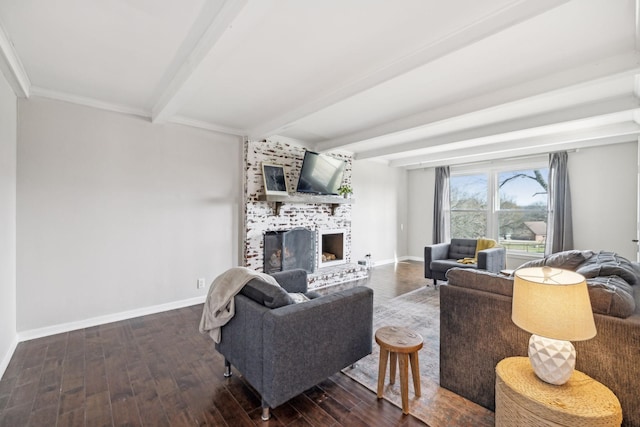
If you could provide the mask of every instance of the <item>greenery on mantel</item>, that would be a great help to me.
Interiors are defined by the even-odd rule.
[[[348,195],[353,194],[353,190],[351,186],[344,184],[343,184],[337,190],[339,194],[346,197]]]

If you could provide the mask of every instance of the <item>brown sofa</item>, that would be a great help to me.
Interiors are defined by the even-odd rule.
[[[511,311],[513,278],[483,271],[463,269],[452,269],[447,273],[448,283],[440,286],[440,385],[491,410],[495,410],[495,367],[501,359],[512,356],[526,356],[530,334],[517,327],[511,320]],[[573,270],[586,272],[597,332],[596,337],[590,340],[574,343],[577,354],[576,368],[609,387],[620,400],[623,411],[623,426],[640,427],[640,285],[637,281],[631,285],[625,280],[621,283],[611,269],[601,265],[603,259],[611,260],[611,253],[595,253],[584,251],[585,261],[574,266]],[[633,268],[626,267],[622,275],[632,282],[637,267],[634,263]],[[540,260],[537,265],[544,265],[544,260]],[[633,294],[630,301],[628,294],[629,290]]]

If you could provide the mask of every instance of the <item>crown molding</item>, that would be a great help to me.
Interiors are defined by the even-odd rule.
[[[16,95],[22,98],[29,98],[31,89],[31,82],[13,46],[13,44],[9,38],[1,23],[0,24],[0,69]]]
[[[181,116],[174,116],[166,120],[171,123],[182,125],[216,132],[221,133],[239,136],[246,136],[246,130],[230,127],[225,126],[189,118]]]
[[[33,86],[31,91],[33,96],[35,96],[52,99],[90,107],[108,111],[137,116],[149,119],[150,115],[148,111],[145,110],[119,104],[110,103],[92,98],[61,92]]]

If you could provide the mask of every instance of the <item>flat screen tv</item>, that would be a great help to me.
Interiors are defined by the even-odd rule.
[[[346,165],[346,161],[329,156],[320,154],[306,150],[297,186],[297,192],[327,195],[338,195],[338,189],[341,185]]]

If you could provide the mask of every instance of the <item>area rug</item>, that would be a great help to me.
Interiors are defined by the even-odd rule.
[[[374,331],[383,326],[401,326],[406,327],[420,334],[424,340],[424,346],[419,352],[419,362],[421,381],[421,397],[415,397],[412,381],[409,381],[409,413],[432,427],[445,426],[494,426],[494,413],[439,386],[439,290],[432,287],[424,287],[392,299],[385,304],[374,307],[373,326]],[[346,368],[342,372],[374,392],[377,392],[379,348],[374,338],[372,354],[360,360],[355,368]],[[397,406],[401,407],[400,385],[398,376],[394,385],[389,384],[389,368],[385,379],[384,398]]]

